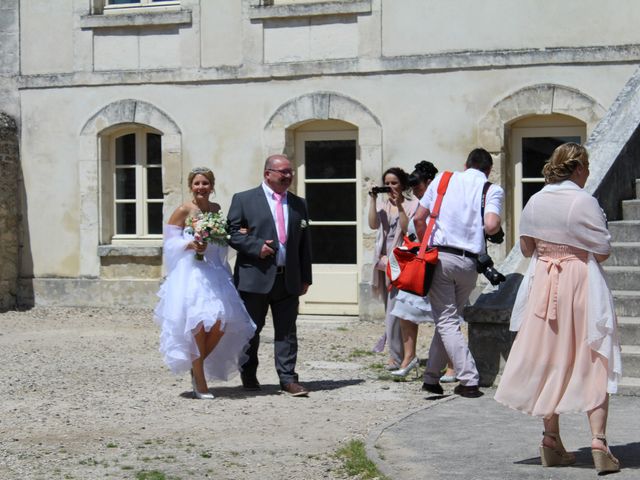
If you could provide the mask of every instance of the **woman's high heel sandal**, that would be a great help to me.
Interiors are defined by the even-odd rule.
[[[540,448],[541,464],[546,467],[559,466],[564,466],[574,464],[576,461],[575,455],[566,451],[558,434],[553,432],[548,432],[544,431],[542,435],[553,439],[555,442],[555,447],[551,447],[541,444]]]
[[[620,470],[620,461],[612,455],[608,447],[606,437],[603,435],[596,435],[592,438],[602,441],[607,451],[592,448],[592,455],[596,471],[599,474],[617,472]]]
[[[200,393],[197,388],[195,378],[193,374],[193,371],[191,371],[191,378],[194,398],[199,399],[201,399],[210,400],[215,398],[214,395],[208,392],[204,393]]]
[[[413,369],[417,368],[419,361],[417,355],[406,367],[395,370],[389,373],[394,377],[399,378],[403,378],[407,376]],[[416,369],[416,373],[418,373],[417,371]]]

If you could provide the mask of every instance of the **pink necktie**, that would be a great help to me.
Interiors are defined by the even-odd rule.
[[[279,194],[274,191],[273,195],[276,202],[276,220],[279,242],[282,244],[286,244],[287,236],[284,218],[283,202],[286,192]]]

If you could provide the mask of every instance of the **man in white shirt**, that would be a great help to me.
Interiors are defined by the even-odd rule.
[[[485,200],[484,220],[481,216],[483,189],[493,165],[492,157],[485,149],[475,149],[469,153],[464,172],[455,172],[451,178],[437,217],[429,245],[438,246],[439,259],[429,293],[436,329],[431,345],[422,389],[439,395],[444,392],[438,381],[449,357],[460,382],[453,392],[462,396],[474,398],[483,395],[478,387],[479,375],[473,358],[460,328],[463,310],[477,281],[476,262],[478,255],[486,252],[485,235],[492,235],[500,231],[504,189],[492,183],[487,192]],[[441,174],[433,180],[422,199],[413,220],[420,239],[424,235],[428,218],[436,200]]]

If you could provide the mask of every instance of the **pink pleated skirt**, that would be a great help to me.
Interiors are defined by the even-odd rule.
[[[587,342],[587,303],[588,287],[587,252],[570,246],[554,244],[537,240],[538,259],[524,318],[507,360],[495,397],[498,402],[531,415],[548,418],[554,414],[589,411],[603,404],[607,394],[607,359],[590,348]]]

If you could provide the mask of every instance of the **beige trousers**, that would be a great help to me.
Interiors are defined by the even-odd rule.
[[[469,386],[477,386],[479,382],[479,376],[476,365],[460,327],[463,316],[463,310],[477,281],[476,263],[475,259],[447,253],[440,253],[433,280],[428,296],[431,303],[436,329],[431,343],[427,365],[424,375],[424,382],[428,384],[437,384],[449,357],[452,361],[457,377],[462,385]]]

